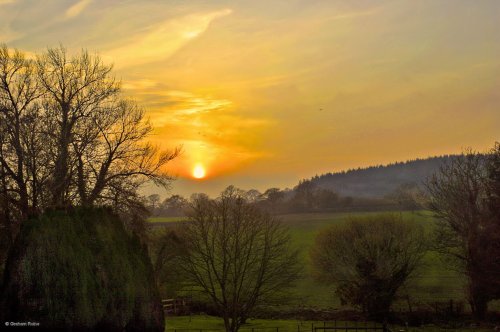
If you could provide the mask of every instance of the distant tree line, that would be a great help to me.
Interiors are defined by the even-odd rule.
[[[407,210],[415,211],[423,208],[427,199],[423,186],[415,183],[405,183],[399,186],[391,193],[383,197],[376,198],[341,196],[332,189],[324,189],[311,180],[301,180],[297,186],[291,189],[270,188],[262,192],[255,189],[245,190],[236,188],[241,196],[261,209],[274,214],[320,212],[370,211]],[[152,216],[184,216],[189,200],[181,195],[174,194],[162,200],[158,194],[153,194],[146,197],[145,202]]]
[[[336,191],[339,195],[345,196],[371,198],[384,197],[391,194],[401,186],[408,184],[416,184],[420,186],[445,163],[457,157],[456,155],[447,155],[422,159],[409,160],[404,162],[398,162],[386,165],[373,166],[365,168],[350,169],[350,170],[332,173],[328,173],[314,176],[310,180],[319,187]]]
[[[424,208],[428,202],[427,191],[425,187],[426,181],[439,170],[441,166],[459,157],[457,154],[423,159],[417,159],[385,165],[354,169],[336,173],[328,173],[301,180],[295,187],[282,189],[274,187],[261,192],[255,189],[246,190],[240,189],[240,194],[263,209],[276,214],[311,212],[357,211],[418,210]],[[176,194],[166,198],[162,202],[159,195],[153,194],[146,198],[147,206],[152,214],[158,216],[182,216],[185,207],[189,199]]]

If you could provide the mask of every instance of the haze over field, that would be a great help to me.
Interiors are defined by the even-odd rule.
[[[113,64],[126,92],[146,108],[155,128],[155,141],[167,147],[184,146],[184,154],[170,165],[171,172],[180,177],[172,186],[176,193],[206,192],[213,195],[229,184],[245,188],[265,189],[271,186],[293,186],[301,178],[332,171],[433,155],[457,153],[467,146],[486,151],[500,136],[500,37],[499,33],[500,2],[495,0],[473,1],[458,0],[426,1],[205,1],[44,1],[0,0],[0,42],[30,52],[39,52],[60,42],[72,53],[84,48],[98,52],[106,62]]]

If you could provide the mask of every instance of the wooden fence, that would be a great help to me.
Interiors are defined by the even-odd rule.
[[[171,314],[176,315],[180,313],[185,313],[189,311],[190,301],[191,303],[190,299],[186,298],[177,298],[175,299],[165,299],[161,300],[163,308],[163,309],[166,315]]]

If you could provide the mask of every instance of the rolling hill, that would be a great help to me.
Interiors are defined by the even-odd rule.
[[[342,196],[363,197],[370,198],[383,197],[392,192],[402,184],[413,183],[421,185],[426,181],[426,179],[436,172],[442,164],[453,158],[457,158],[457,155],[445,155],[447,156],[432,157],[424,159],[419,159],[385,165],[375,166],[365,168],[353,169],[347,171],[318,175],[310,179],[316,186],[334,191]]]

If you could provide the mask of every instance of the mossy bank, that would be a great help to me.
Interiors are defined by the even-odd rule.
[[[164,318],[151,264],[146,249],[142,247],[138,239],[127,233],[118,217],[105,208],[75,208],[64,210],[53,210],[25,222],[8,257],[2,286],[0,290],[1,298],[0,317],[5,321],[36,321],[45,329],[60,328],[78,330],[94,329],[164,331]]]

